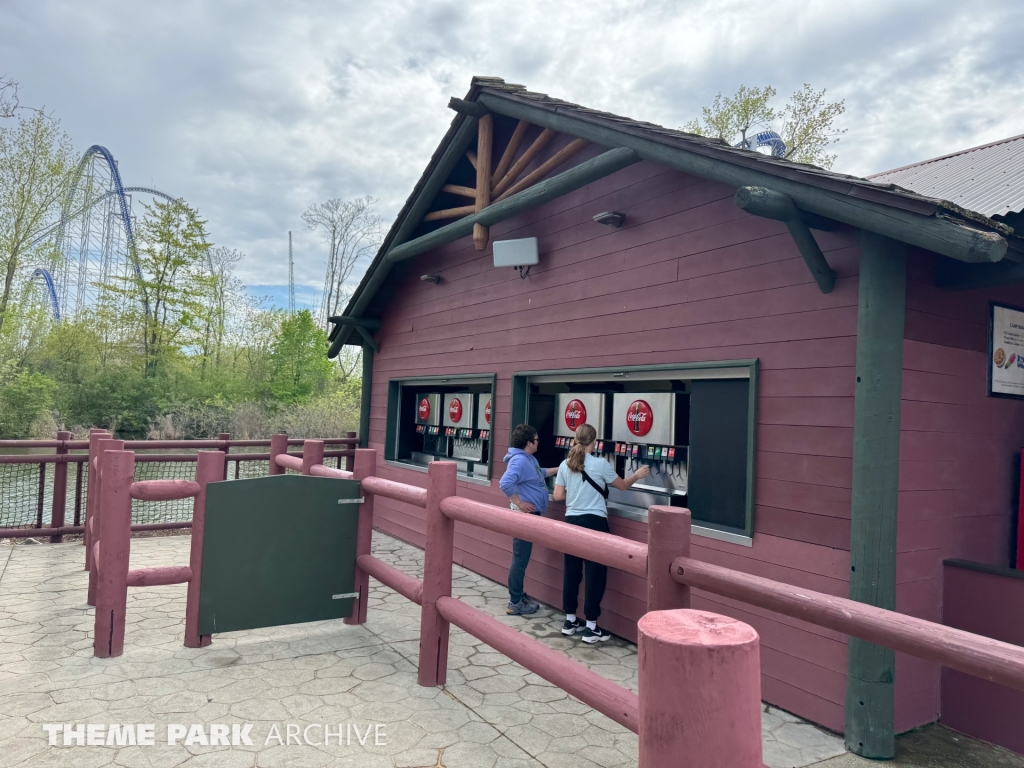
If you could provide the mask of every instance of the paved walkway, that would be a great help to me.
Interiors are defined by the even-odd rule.
[[[361,627],[336,621],[216,635],[208,649],[182,647],[185,586],[129,589],[128,620],[124,656],[104,661],[92,657],[93,611],[84,604],[87,580],[80,544],[0,544],[0,766],[111,766],[167,768],[174,766],[350,766],[362,768],[612,767],[637,765],[637,736],[453,627],[448,685],[441,689],[415,685],[419,608],[372,581],[369,622]],[[464,569],[456,568],[453,594],[636,691],[637,647],[616,638],[595,648],[559,634],[561,616],[546,608],[532,618],[505,617],[506,589]],[[841,739],[780,710],[767,707],[763,717],[766,764],[772,768],[807,767],[844,753]],[[42,725],[47,724],[155,724],[155,746],[64,746],[61,732],[52,748]],[[132,567],[181,564],[188,561],[188,536],[132,539]],[[167,745],[168,726],[202,724],[207,740],[214,724],[251,724],[251,746],[204,746],[198,732]],[[421,551],[376,532],[374,553],[407,572],[420,575]],[[324,724],[330,725],[330,744],[323,745]]]

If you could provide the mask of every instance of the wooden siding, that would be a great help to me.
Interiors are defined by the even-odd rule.
[[[510,426],[511,375],[518,370],[651,364],[757,358],[761,361],[756,434],[755,531],[753,548],[696,537],[694,556],[733,568],[841,596],[847,595],[858,252],[855,232],[814,233],[838,277],[833,293],[822,295],[782,224],[744,214],[732,203],[733,189],[643,162],[491,229],[491,239],[538,236],[541,261],[523,281],[510,269],[493,269],[490,250],[478,254],[468,237],[420,257],[385,311],[374,367],[369,444],[382,452],[388,379],[418,375],[498,372],[493,428],[499,475]],[[771,703],[840,731],[843,726],[846,660],[846,637],[724,598],[698,594],[695,604],[751,622],[762,637],[764,697]],[[456,561],[503,584],[511,553],[509,538],[457,524]],[[601,621],[610,631],[634,640],[645,597],[643,581],[620,573],[611,573]],[[562,555],[535,547],[525,586],[532,597],[560,607]],[[379,528],[422,547],[424,530],[421,510],[378,499],[377,517]],[[493,480],[490,487],[460,481],[460,494],[500,505],[506,501]],[[422,486],[425,474],[380,463],[380,476]],[[591,216],[606,209],[626,212],[626,224],[618,230],[594,223]],[[613,517],[614,532],[643,542],[647,526]],[[438,286],[415,279],[425,271],[442,275]]]
[[[908,264],[907,305],[902,394],[900,488],[897,546],[897,610],[933,621],[941,621],[942,591],[942,561],[946,558],[960,558],[998,565],[1008,565],[1010,526],[1016,503],[1017,452],[1024,446],[1024,401],[987,397],[987,339],[990,301],[996,300],[1024,307],[1024,286],[957,292],[939,290],[933,285],[934,255],[913,251]],[[897,656],[896,697],[896,726],[901,731],[935,720],[939,714],[939,668],[901,654]]]

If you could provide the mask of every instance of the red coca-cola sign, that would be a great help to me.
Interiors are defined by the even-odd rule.
[[[631,403],[626,412],[626,419],[627,427],[630,433],[635,436],[645,436],[650,432],[653,426],[653,412],[650,405],[645,400],[639,399]]]
[[[422,398],[419,403],[418,408],[418,415],[421,421],[425,421],[429,419],[431,410],[429,398]]]
[[[487,424],[491,424],[491,400],[488,400],[485,407],[484,412],[484,419]]]
[[[587,412],[584,403],[578,399],[573,399],[567,405],[564,412],[564,420],[566,425],[569,429],[574,431],[580,426],[587,422]]]
[[[449,404],[449,417],[452,421],[457,423],[461,420],[463,413],[463,407],[459,398],[453,398]]]

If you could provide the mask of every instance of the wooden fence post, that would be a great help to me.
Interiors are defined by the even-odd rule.
[[[224,481],[226,469],[226,453],[219,451],[199,451],[197,458],[196,480],[201,490],[194,500],[190,553],[190,567],[192,574],[188,583],[187,594],[184,645],[190,648],[205,647],[211,643],[211,635],[199,635],[199,607],[207,493],[208,483]]]
[[[686,609],[690,608],[690,588],[674,580],[671,574],[672,562],[676,557],[690,557],[691,514],[689,510],[670,506],[650,506],[648,512],[648,611]]]
[[[436,606],[439,597],[451,597],[454,530],[454,521],[441,512],[440,501],[456,494],[457,463],[449,461],[436,461],[429,464],[426,507],[426,531],[419,653],[418,684],[422,686],[444,685],[446,681],[449,629],[449,622],[442,617]]]
[[[315,465],[322,465],[324,461],[324,442],[321,440],[306,440],[303,442],[302,465],[302,475],[310,475],[310,468]]]
[[[368,575],[358,565],[358,557],[371,554],[374,505],[374,497],[361,484],[360,493],[365,499],[359,508],[358,516],[356,550],[355,589],[359,594],[353,606],[352,614],[343,620],[347,624],[364,624],[367,617],[368,589]],[[360,481],[375,474],[377,454],[375,449],[356,449],[353,465],[353,479]]]
[[[98,503],[97,494],[99,487],[97,461],[98,451],[96,446],[99,439],[113,437],[110,433],[103,430],[92,428],[89,434],[89,446],[87,468],[88,485],[86,495],[86,503],[83,538],[83,543],[86,549],[84,570],[92,570],[92,536],[91,516]]]
[[[285,474],[285,468],[277,464],[276,460],[276,456],[287,452],[287,442],[288,438],[286,434],[276,434],[271,436],[269,469],[268,474],[271,475]]]
[[[68,468],[66,462],[58,460],[54,465],[53,494],[51,512],[51,528],[62,528],[65,524],[67,487],[67,478]],[[67,431],[57,431],[56,439],[64,443],[71,439],[71,433]],[[56,448],[55,452],[58,457],[66,456],[70,450],[63,444]],[[62,533],[50,536],[51,543],[61,543],[63,539]]]
[[[353,471],[355,451],[359,445],[355,443],[345,445],[345,450],[347,451],[344,457],[345,461],[344,469],[348,471]],[[355,439],[358,437],[358,433],[354,431],[350,431],[345,434],[346,438]],[[342,470],[341,463],[341,457],[339,457],[338,464],[338,468]]]
[[[102,535],[101,524],[103,513],[102,491],[103,487],[103,479],[101,469],[102,459],[106,451],[124,451],[124,441],[112,439],[101,434],[96,443],[95,473],[90,479],[90,487],[96,481],[96,492],[94,508],[89,517],[92,532],[88,548],[91,554],[87,599],[87,604],[95,607],[98,574],[97,551],[101,546]]]
[[[224,475],[222,480],[228,480],[229,463],[226,457],[230,450],[230,446],[229,442],[231,437],[231,433],[218,433],[217,439],[224,443],[222,450],[225,455],[224,468]]]
[[[753,627],[733,619],[703,611],[675,610],[646,613],[639,621],[639,768],[673,768],[682,764],[712,768],[763,768],[762,756],[759,639]]]
[[[126,612],[127,576],[129,570],[132,502],[130,489],[134,479],[134,452],[119,450],[102,452],[99,457],[99,473],[102,477],[100,504],[105,511],[98,517],[100,546],[96,555],[97,571],[94,630],[94,657],[109,658],[123,654]]]

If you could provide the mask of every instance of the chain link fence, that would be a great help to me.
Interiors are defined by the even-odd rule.
[[[55,477],[58,465],[52,454],[39,456],[40,461],[33,461],[27,456],[0,456],[0,529],[48,528],[53,526],[52,514]],[[89,477],[88,456],[83,453],[73,453],[57,458],[65,460],[66,474],[64,526],[80,526],[84,523]],[[145,450],[136,452],[135,481],[162,479],[195,480],[196,451],[189,451],[166,461],[166,452],[157,460],[148,460]],[[192,520],[193,499],[154,502],[133,500],[132,524],[188,523]],[[269,460],[259,458],[233,458],[229,452],[227,459],[227,480],[262,478],[269,474]],[[340,456],[331,456],[324,459],[326,465],[346,468],[346,459]]]

